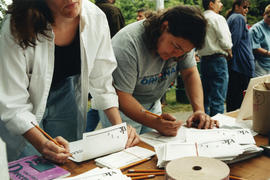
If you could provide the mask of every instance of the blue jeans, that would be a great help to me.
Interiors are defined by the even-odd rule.
[[[127,123],[127,125],[131,125],[132,127],[136,129],[137,134],[142,134],[151,131],[153,131],[153,129],[136,122],[137,121],[134,121],[125,115],[125,114],[120,111],[120,115],[122,119],[122,121]],[[142,105],[144,108],[154,113],[161,115],[162,113],[161,104],[160,100],[157,100],[157,101],[153,103],[143,104]],[[112,125],[111,123],[106,116],[106,114],[102,111],[99,110],[99,114],[100,120],[101,122],[103,127],[108,127]]]
[[[99,119],[99,114],[97,110],[90,108],[87,114],[87,119],[86,132],[90,132],[95,130],[99,122],[100,118]]]
[[[217,114],[218,113],[224,113],[224,104],[226,97],[228,85],[228,72],[227,61],[225,57],[221,56],[220,57],[208,58],[201,57],[201,76],[203,88],[204,96],[204,105],[205,111],[208,115],[213,116]]]
[[[71,76],[59,84],[57,88],[51,89],[49,95],[46,106],[45,112],[42,120],[39,125],[46,132],[52,137],[54,138],[58,136],[61,136],[70,142],[75,141],[82,138],[82,135],[84,131],[82,124],[83,124],[83,119],[78,107],[77,103],[75,99],[75,92],[74,85],[78,80],[78,76]],[[31,155],[40,155],[38,151],[28,142],[19,158]]]

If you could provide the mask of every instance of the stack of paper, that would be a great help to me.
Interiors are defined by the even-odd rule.
[[[119,152],[103,157],[96,159],[95,158],[96,165],[101,167],[116,168],[120,168],[139,161],[143,160],[152,156],[156,153],[152,151],[141,147],[135,146],[130,148],[129,148]]]
[[[165,137],[156,132],[152,132],[141,135],[141,139],[150,145],[154,146],[158,159],[157,165],[160,167],[164,167],[166,163],[174,159],[190,156],[199,156],[215,158],[222,160],[227,163],[233,163],[244,159],[244,157],[248,158],[261,153],[262,149],[256,146],[251,129],[243,128],[241,123],[236,122],[234,118],[219,114],[214,118],[220,121],[221,128],[217,128],[205,130],[201,129],[187,128],[183,126],[179,129],[177,137]]]
[[[118,169],[99,168],[94,168],[96,169],[93,169],[77,176],[72,177],[68,178],[65,178],[65,180],[131,180],[131,178],[127,177],[128,176],[122,174],[122,172]]]
[[[126,123],[122,123],[122,124],[117,125],[95,131],[88,133],[84,133],[83,135],[83,139],[78,141],[71,142],[69,145],[72,156],[70,159],[76,162],[79,162],[91,159],[112,153],[123,150],[125,147],[128,138],[127,131]]]

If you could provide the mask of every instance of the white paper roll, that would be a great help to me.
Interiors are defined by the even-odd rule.
[[[174,160],[168,163],[166,167],[166,179],[169,180],[229,180],[229,176],[230,170],[228,166],[223,162],[219,160],[205,157],[184,157],[186,158],[182,158]]]

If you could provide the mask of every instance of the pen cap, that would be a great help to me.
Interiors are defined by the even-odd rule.
[[[178,159],[173,160],[167,164],[166,169],[166,180],[183,180],[181,179],[188,180],[229,180],[229,176],[230,170],[228,166],[223,162],[219,160],[211,158],[203,157],[197,157],[193,156],[195,157],[186,157]]]

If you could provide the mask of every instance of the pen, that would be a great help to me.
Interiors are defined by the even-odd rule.
[[[56,144],[57,146],[62,147],[61,145],[48,134],[42,129],[38,126],[36,125],[32,122],[30,123],[35,127],[43,134],[50,140]],[[74,158],[71,153],[70,152],[70,157]]]
[[[196,152],[197,158],[199,156],[198,151],[198,146],[196,141],[195,144]]]
[[[38,126],[36,125],[32,122],[30,123],[35,127],[42,133],[50,140],[54,142],[57,146],[61,147],[61,145],[56,141],[42,129]]]
[[[126,176],[131,177],[139,176],[152,175],[165,175],[166,172],[153,172],[151,173],[133,173],[125,174]]]
[[[132,163],[122,167],[120,167],[120,170],[123,170],[130,167],[137,165],[146,161],[150,160],[152,158],[145,158],[147,159],[143,159],[139,161]]]
[[[132,180],[144,179],[148,179],[153,178],[156,176],[154,175],[148,175],[144,176],[132,177]]]
[[[147,110],[141,109],[141,111],[152,115],[156,117],[163,118],[161,116],[151,112]]]
[[[239,177],[230,175],[230,177],[229,175],[230,180],[246,180],[246,179]]]
[[[145,172],[145,173],[150,172],[165,172],[165,170],[153,169],[130,169],[129,168],[128,173],[132,173]]]

